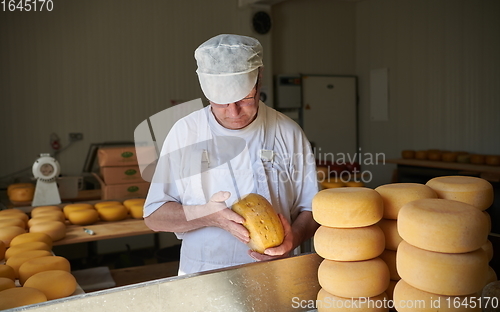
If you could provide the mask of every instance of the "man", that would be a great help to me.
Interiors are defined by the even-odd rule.
[[[155,231],[175,232],[182,241],[179,275],[193,273],[257,261],[268,260],[288,256],[291,251],[313,235],[319,225],[312,219],[311,206],[312,198],[318,191],[317,187],[315,161],[308,141],[299,126],[290,119],[259,101],[260,87],[262,75],[262,47],[256,39],[244,36],[224,34],[211,38],[196,49],[195,56],[198,66],[197,73],[202,90],[209,101],[210,105],[179,120],[170,131],[163,145],[162,156],[155,173],[157,177],[167,176],[172,183],[152,182],[146,203],[144,215],[146,224]],[[243,218],[228,208],[243,194],[258,193],[267,198],[279,214],[285,230],[285,240],[280,246],[269,248],[262,254],[250,251],[245,244],[249,241],[249,233],[242,224]]]

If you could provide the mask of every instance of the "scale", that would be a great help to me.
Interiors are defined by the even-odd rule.
[[[56,180],[60,172],[60,166],[57,160],[50,156],[50,154],[42,153],[33,165],[32,170],[34,176],[37,180],[32,206],[55,205],[60,204],[61,200]]]

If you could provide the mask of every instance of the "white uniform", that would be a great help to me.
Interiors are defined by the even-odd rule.
[[[216,120],[208,106],[187,116],[176,123],[169,133],[163,145],[161,155],[163,160],[166,155],[175,155],[165,162],[160,161],[148,194],[144,210],[144,217],[148,216],[166,202],[175,201],[184,205],[204,205],[212,195],[219,191],[230,191],[232,196],[226,202],[229,208],[238,196],[252,192],[261,194],[269,200],[277,212],[282,213],[291,223],[301,211],[311,211],[312,198],[318,192],[315,161],[310,145],[301,128],[291,119],[260,102],[257,118],[248,126],[239,130],[232,130],[222,127]],[[206,227],[185,233],[175,233],[182,241],[179,275],[215,269],[252,262],[255,261],[247,255],[248,247],[225,230],[215,227]],[[171,183],[162,183],[167,179]]]

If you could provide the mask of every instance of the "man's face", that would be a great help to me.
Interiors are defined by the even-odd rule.
[[[256,87],[244,98],[236,102],[227,104],[217,104],[210,101],[213,113],[217,121],[225,128],[233,130],[241,129],[249,125],[256,118],[258,109],[258,102],[257,89]]]

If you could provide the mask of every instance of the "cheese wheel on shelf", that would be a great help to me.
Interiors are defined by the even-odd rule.
[[[471,205],[481,210],[485,210],[491,206],[493,202],[493,186],[487,181],[480,178],[465,176],[444,176],[434,178],[428,181],[426,185],[435,190],[439,198],[460,201]]]
[[[71,273],[70,263],[66,258],[59,256],[45,256],[32,259],[25,262],[20,266],[19,271],[19,281],[21,285],[25,285],[24,284],[28,278],[37,273],[50,270],[63,270]]]
[[[48,300],[57,299],[67,297],[71,295],[75,292],[77,284],[75,277],[69,272],[62,270],[50,270],[37,273],[28,278],[22,287],[29,287],[37,289],[43,292],[46,296]]]
[[[99,219],[99,213],[94,209],[82,209],[80,210],[72,211],[68,213],[68,219],[72,224],[81,225],[87,225],[92,224],[98,221]]]
[[[120,204],[118,205],[108,205],[97,209],[98,214],[100,219],[103,221],[117,221],[121,220],[126,219],[128,215],[128,211],[126,207]]]
[[[337,296],[349,298],[370,297],[376,296],[384,292],[388,288],[390,277],[390,273],[386,263],[378,257],[373,259],[361,261],[335,261],[326,259],[322,261],[318,269],[318,279],[320,286],[330,293]]]
[[[421,151],[416,151],[415,154],[415,159],[422,160],[427,160],[428,158],[428,151],[419,150]]]
[[[471,155],[467,153],[465,154],[461,154],[457,155],[457,157],[456,161],[459,163],[470,163],[470,161]]]
[[[486,253],[488,261],[489,263],[493,258],[494,254],[492,242],[490,240],[486,240],[488,241],[480,247],[486,252]]]
[[[62,220],[61,219],[59,215],[54,215],[50,214],[48,215],[40,215],[34,218],[29,219],[28,224],[28,228],[30,228],[35,225],[38,224],[51,221],[56,221],[64,223],[66,219]]]
[[[7,289],[16,287],[15,283],[12,279],[4,277],[0,277],[0,292]]]
[[[9,226],[16,226],[22,228],[26,228],[26,223],[22,219],[16,218],[6,218],[4,219],[0,219],[0,228],[3,228]]]
[[[321,288],[317,295],[316,306],[318,312],[332,311],[341,312],[355,312],[359,311],[368,312],[385,312],[389,311],[387,305],[388,295],[384,293],[368,298],[348,298],[336,296],[327,292],[327,291]]]
[[[17,209],[6,209],[0,211],[0,219],[18,218],[19,219],[23,220],[26,224],[29,219],[29,217],[24,211]]]
[[[53,241],[57,241],[63,239],[66,235],[66,225],[63,223],[59,221],[49,221],[37,224],[30,227],[30,233],[37,233],[39,232],[44,233],[48,235],[52,238]]]
[[[0,238],[4,243],[6,247],[10,247],[10,243],[12,239],[18,235],[25,233],[26,233],[25,229],[17,226],[5,226],[7,227],[0,228]]]
[[[43,213],[50,211],[57,211],[61,212],[63,211],[61,207],[53,205],[48,205],[50,206],[40,206],[36,207],[31,210],[30,214],[32,218],[37,216],[35,215]]]
[[[14,183],[9,185],[8,184],[7,190],[7,194],[10,198],[10,194],[11,190],[16,188],[23,187],[30,187],[35,188],[35,185],[32,183]]]
[[[500,155],[486,155],[485,158],[485,164],[488,165],[495,166],[499,166],[500,164]]]
[[[408,283],[414,287],[429,292],[442,295],[455,296],[467,295],[478,292],[482,289],[487,274],[488,266],[486,255],[484,250],[480,249],[466,253],[443,253],[424,250],[411,245],[404,240],[398,247],[396,263],[398,274]]]
[[[383,219],[381,219],[377,224],[382,230],[384,232],[385,240],[385,249],[393,250],[395,251],[402,240],[403,240],[399,234],[397,226],[397,220]]]
[[[22,264],[27,261],[36,258],[48,256],[53,256],[52,252],[51,251],[43,250],[28,250],[10,257],[6,262],[7,265],[11,267],[14,271],[15,278],[19,278],[19,269]]]
[[[134,204],[130,206],[129,212],[133,219],[142,219],[143,217],[144,205],[142,204]]]
[[[48,234],[42,233],[25,233],[19,235],[12,239],[11,243],[11,247],[17,245],[26,243],[31,242],[42,242],[46,244],[52,248],[53,243],[52,239]]]
[[[437,151],[431,150],[429,151],[428,152],[428,160],[435,161],[441,161],[442,157],[442,153],[441,151]]]
[[[50,246],[43,242],[36,241],[34,242],[29,242],[13,246],[7,249],[6,253],[5,254],[5,259],[8,261],[10,257],[11,257],[20,253],[31,250],[42,250],[51,251],[51,246]]]
[[[429,187],[423,184],[415,183],[394,183],[390,184],[382,185],[374,189],[382,196],[384,207],[384,213],[383,218],[397,220],[399,211],[406,203],[419,199],[428,198],[438,198],[437,193]]]
[[[144,205],[145,201],[145,198],[131,198],[133,199],[128,199],[123,202],[123,205],[130,211],[131,206],[134,205]]]
[[[312,202],[312,211],[314,219],[320,224],[331,227],[344,228],[352,228],[369,226],[376,223],[382,218],[383,212],[383,202],[381,197],[377,192],[372,189],[361,187],[350,187],[346,188],[338,188],[322,190],[315,195]]]
[[[397,281],[401,278],[398,273],[397,271],[396,264],[396,256],[397,252],[392,250],[387,250],[387,249],[383,251],[383,252],[379,257],[386,263],[389,269],[390,275],[390,279],[393,280]]]
[[[73,211],[77,210],[86,209],[95,209],[93,205],[85,203],[82,203],[78,204],[69,204],[65,206],[64,205],[63,211],[64,214],[67,220],[68,217],[68,214]]]
[[[400,210],[398,220],[398,231],[400,236],[411,245],[427,250],[448,253],[461,253],[473,251],[481,247],[488,240],[488,221],[485,215],[473,206],[460,202],[443,199],[420,199],[407,204]]]
[[[66,218],[62,210],[56,211],[58,210],[49,210],[47,211],[41,211],[34,216],[31,217],[34,218],[38,218],[49,217],[53,217],[55,221],[56,220],[63,222],[67,219]]]
[[[415,151],[413,150],[403,150],[401,153],[402,158],[405,159],[411,159],[415,158]]]
[[[385,245],[385,239],[383,231],[376,224],[371,226],[358,228],[333,228],[324,226],[320,226],[317,230],[314,236],[314,249],[322,258],[339,261],[356,261],[372,259],[378,256],[384,251]]]
[[[94,204],[95,209],[99,210],[99,209],[103,207],[110,206],[122,205],[122,202],[118,201],[103,201]]]
[[[43,302],[48,301],[44,293],[37,289],[26,287],[14,287],[0,292],[0,310],[4,310]]]
[[[29,202],[33,200],[35,191],[35,189],[36,188],[27,186],[28,187],[19,187],[11,189],[8,196],[10,201],[13,202]]]
[[[4,264],[0,264],[0,277],[5,277],[10,279],[14,281],[16,278],[15,272],[13,268],[11,266]]]
[[[470,157],[470,163],[475,164],[481,165],[485,164],[485,163],[486,158],[485,155],[477,154],[471,154]]]

